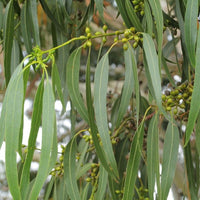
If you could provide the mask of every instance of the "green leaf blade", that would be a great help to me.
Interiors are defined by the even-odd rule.
[[[134,191],[134,187],[138,173],[139,163],[140,165],[141,153],[143,141],[144,129],[144,123],[142,122],[138,128],[137,132],[136,132],[131,145],[130,155],[127,166],[125,183],[124,186],[124,191],[123,200],[129,200],[133,198]]]
[[[185,42],[187,50],[188,55],[190,60],[191,65],[194,67],[195,67],[195,60],[196,62],[195,55],[196,42],[197,36],[197,25],[198,7],[198,1],[196,0],[192,0],[187,2],[185,16],[185,24],[184,28],[185,34]]]
[[[200,33],[198,33],[197,49],[196,52],[196,61],[195,74],[194,85],[192,95],[192,100],[191,100],[189,116],[187,125],[186,129],[186,133],[185,146],[186,146],[190,139],[191,134],[193,130],[197,117],[200,110],[200,106],[199,102],[200,96],[200,61]]]
[[[72,199],[81,200],[80,194],[78,188],[78,186],[76,180],[76,145],[77,147],[75,138],[72,138],[72,139],[68,144],[65,150],[64,157],[64,180],[67,188],[67,192],[70,198]]]
[[[94,104],[95,116],[98,129],[103,146],[104,150],[112,169],[116,176],[118,176],[118,173],[117,166],[113,151],[109,133],[107,117],[106,102],[107,87],[108,81],[108,75],[109,65],[108,58],[108,54],[105,54],[101,59],[97,65],[96,72],[95,70],[94,87]]]
[[[161,173],[161,188],[162,194],[161,192],[162,198],[162,200],[168,199],[167,198],[168,194],[174,177],[176,166],[178,153],[179,141],[179,131],[177,127],[173,122],[169,122],[166,132],[164,145],[163,152],[162,175]]]
[[[55,122],[54,97],[51,85],[49,81],[48,79],[44,88],[43,100],[42,117],[42,143],[41,154],[38,172],[33,186],[30,193],[29,198],[30,200],[34,200],[38,198],[37,197],[49,173],[50,169],[49,169],[52,162],[53,162],[51,158],[56,159],[51,155],[51,150],[52,150],[55,138]]]
[[[67,63],[66,78],[67,86],[69,93],[69,95],[74,105],[81,116],[87,123],[88,121],[88,117],[87,110],[85,106],[82,98],[80,94],[79,85],[79,76],[80,62],[81,48],[77,48],[79,49],[74,50],[72,54],[70,56]]]
[[[11,79],[8,87],[6,92],[5,101],[5,113],[1,113],[5,115],[0,117],[5,118],[3,124],[4,122],[3,129],[4,127],[6,146],[6,174],[9,187],[11,193],[13,197],[17,199],[21,199],[21,197],[18,180],[18,173],[17,166],[16,153],[18,149],[19,137],[21,123],[21,119],[23,108],[24,87],[23,83],[22,62],[17,68],[14,73],[12,78]]]
[[[4,60],[4,68],[6,81],[6,85],[8,85],[11,75],[11,62],[12,48],[13,44],[14,30],[14,7],[13,0],[11,0],[8,4],[6,10],[6,17],[5,25],[4,49],[4,58],[7,58],[5,59]]]

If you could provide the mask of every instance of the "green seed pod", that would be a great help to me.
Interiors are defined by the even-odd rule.
[[[91,182],[91,178],[87,177],[89,178],[86,178],[86,182]]]
[[[187,93],[183,93],[183,97],[185,100],[188,96],[188,94]]]
[[[91,47],[92,45],[92,43],[89,39],[86,43],[88,47]]]
[[[90,28],[88,27],[85,28],[85,32],[86,34],[90,33]]]
[[[136,4],[137,6],[138,2],[137,0],[133,0],[132,2],[135,6]]]
[[[124,51],[125,51],[129,48],[128,47],[127,43],[124,43],[123,46]]]
[[[115,193],[117,194],[121,194],[121,191],[120,190],[116,190]]]
[[[173,103],[173,99],[171,98],[170,97],[167,101],[168,105],[169,104]]]
[[[166,111],[171,111],[171,107],[169,105],[167,108],[166,106]]]
[[[125,38],[129,38],[130,34],[130,30],[128,29],[127,28],[124,32],[124,36]]]
[[[135,50],[138,46],[138,43],[136,42],[133,43],[133,47]]]
[[[178,101],[179,100],[183,98],[181,94],[180,93],[177,97]]]
[[[134,35],[133,39],[137,42],[141,39],[137,36],[139,35]]]
[[[178,111],[176,107],[173,111],[174,114],[176,115]]]
[[[103,43],[106,43],[107,40],[105,36],[104,36],[102,40]]]
[[[127,38],[123,38],[122,41],[124,43],[128,42]]]
[[[132,33],[135,33],[135,27],[131,27],[130,30]]]
[[[91,33],[87,33],[87,38],[90,39],[92,35]]]
[[[179,105],[180,108],[185,109],[185,104],[183,103]]]
[[[162,100],[165,101],[166,99],[166,95],[163,94],[162,96]]]
[[[106,32],[108,28],[107,25],[103,25],[103,29],[105,33]]]

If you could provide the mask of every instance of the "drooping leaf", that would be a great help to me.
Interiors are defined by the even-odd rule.
[[[174,123],[175,122],[169,122],[166,132],[164,145],[163,152],[162,175],[161,173],[161,189],[162,193],[161,194],[162,198],[160,199],[165,200],[166,200],[171,186],[173,181],[174,176],[177,162],[178,151],[179,143],[179,131],[177,127]]]
[[[132,25],[128,16],[128,15],[125,5],[125,1],[117,0],[116,0],[119,11],[122,16],[123,19],[127,27],[131,27]]]
[[[198,152],[199,156],[200,154],[200,114],[199,114],[197,119],[196,128],[195,136],[196,138],[196,145]]]
[[[98,186],[97,190],[95,194],[95,199],[102,200],[104,200],[106,188],[107,188],[108,174],[107,172],[101,164],[100,166],[99,173],[100,173],[98,182]]]
[[[47,78],[46,86],[45,84],[44,90],[42,108],[42,144],[40,160],[38,172],[33,186],[29,194],[29,198],[30,200],[34,200],[36,199],[50,171],[50,167],[53,161],[55,164],[55,156],[52,155],[52,150],[54,146],[55,134],[55,123],[54,96],[53,91],[50,83],[48,79]]]
[[[134,187],[138,173],[138,169],[140,164],[141,157],[141,153],[143,141],[144,129],[144,123],[142,122],[138,128],[137,132],[135,134],[132,142],[130,151],[130,155],[127,166],[126,175],[124,186],[124,189],[123,200],[129,200],[133,198],[134,191]]]
[[[143,30],[142,24],[141,23],[137,15],[134,11],[133,7],[130,1],[129,0],[125,0],[125,6],[127,14],[131,23],[132,24],[130,25],[135,27],[137,31],[142,32]]]
[[[153,89],[153,95],[155,95],[155,97],[157,104],[159,108],[165,116],[167,119],[168,117],[162,106],[161,93],[161,81],[159,69],[158,60],[158,56],[157,56],[154,43],[152,39],[148,34],[144,33],[143,34],[143,44],[145,55],[147,62],[149,72]]]
[[[161,4],[159,0],[149,0],[149,3],[152,10],[152,13],[154,17],[156,23],[157,35],[157,40],[158,48],[157,46],[158,52],[158,57],[159,71],[162,71],[160,70],[161,68],[161,62],[162,50],[163,34],[163,16],[162,11]]]
[[[77,48],[79,49],[74,50],[72,54],[70,56],[67,63],[66,76],[67,87],[69,92],[69,95],[74,105],[81,116],[87,123],[88,121],[88,116],[87,111],[80,93],[79,86],[79,76],[80,62],[81,48]]]
[[[64,102],[64,97],[62,89],[61,82],[59,74],[57,67],[57,66],[55,63],[52,67],[52,83],[54,91],[55,94],[55,87],[57,92],[57,93],[60,100],[62,104],[63,108],[64,110],[66,106],[65,100]]]
[[[64,180],[67,188],[67,192],[69,196],[71,199],[75,199],[77,200],[81,199],[76,180],[76,144],[76,140],[74,136],[68,144],[65,150],[64,157]]]
[[[159,115],[155,114],[151,121],[149,125],[147,139],[147,168],[148,180],[148,184],[149,196],[150,200],[153,200],[154,189],[155,187],[156,167],[158,166],[159,168],[159,161],[155,155],[156,155],[159,147],[158,144],[158,116]]]
[[[13,39],[12,53],[11,56],[12,54],[11,59],[11,73],[12,75],[16,67],[20,62],[20,49],[18,41],[15,39]]]
[[[18,149],[19,137],[21,123],[21,119],[23,108],[24,87],[22,67],[23,63],[20,63],[18,67],[16,69],[10,81],[6,92],[5,99],[3,105],[1,117],[1,121],[3,118],[3,122],[1,124],[1,128],[4,128],[0,132],[4,132],[5,136],[6,148],[6,174],[9,188],[12,195],[15,199],[21,199],[21,197],[18,180],[18,173],[17,166],[16,153]]]
[[[196,0],[190,0],[192,1],[188,1],[187,3],[185,15],[185,24],[184,28],[185,34],[185,41],[190,62],[193,67],[195,67],[196,58],[195,57],[195,52],[197,36],[197,25],[198,7],[198,1]]]
[[[89,125],[91,129],[91,133],[94,144],[98,158],[100,159],[101,163],[107,171],[108,172],[110,176],[114,177],[116,176],[114,172],[111,169],[108,163],[109,163],[104,150],[101,146],[99,142],[99,139],[97,135],[98,134],[98,130],[96,125],[94,111],[91,88],[90,63],[91,48],[89,51],[87,63],[86,76],[86,100],[88,111]]]
[[[29,53],[31,53],[32,49],[32,40],[30,32],[31,27],[32,23],[31,16],[29,14],[29,7],[28,2],[30,1],[25,1],[25,2],[22,8],[21,15],[21,30],[23,38],[24,44],[26,48],[26,51]]]
[[[0,29],[4,28],[3,27],[3,21],[4,17],[3,8],[3,2],[0,2]]]
[[[49,182],[45,191],[45,193],[44,200],[49,200],[52,189],[56,178],[53,176],[52,176],[50,181]]]
[[[111,167],[116,176],[118,176],[117,166],[113,151],[109,132],[108,125],[107,117],[106,102],[107,89],[108,79],[109,64],[108,59],[108,54],[105,54],[101,59],[97,65],[95,72],[94,83],[94,104],[95,116],[98,129],[103,146],[103,148],[108,159]]]
[[[103,0],[95,0],[95,3],[98,11],[101,19],[102,21],[103,22],[104,22],[103,9]]]
[[[84,189],[83,190],[82,194],[81,195],[81,199],[84,200],[88,200],[88,192],[90,184],[91,183],[87,183]]]
[[[197,117],[200,110],[199,100],[200,96],[199,89],[200,91],[200,33],[198,33],[198,37],[196,53],[196,61],[195,72],[194,85],[192,95],[192,100],[191,100],[189,116],[187,125],[186,130],[186,134],[185,145],[189,142],[191,133],[192,133]]]
[[[144,10],[145,14],[144,16],[146,19],[146,29],[145,33],[146,32],[150,35],[152,35],[153,31],[153,24],[152,13],[148,2],[146,0],[144,3]]]
[[[33,0],[28,0],[30,1],[27,1],[29,5],[28,8],[29,6],[29,14],[31,18],[32,24],[32,29],[34,41],[34,46],[38,45],[39,47],[40,45],[40,39],[39,32],[40,34],[39,29],[38,21],[37,12],[37,3],[38,5],[37,1]]]
[[[194,173],[196,166],[195,168],[193,164],[194,162],[192,158],[192,154],[191,151],[192,153],[191,147],[189,142],[186,147],[184,149],[184,155],[186,166],[188,182],[189,188],[189,192],[192,200],[198,200],[198,191],[196,179],[197,174],[195,173]]]
[[[11,61],[12,49],[14,33],[14,11],[13,0],[11,0],[7,5],[6,9],[4,29],[5,30],[4,39],[4,68],[6,83],[6,85],[8,85],[11,75]]]
[[[125,77],[124,86],[123,86],[121,98],[120,103],[118,110],[118,117],[116,122],[116,126],[117,128],[120,124],[128,107],[132,93],[133,93],[134,83],[133,77],[132,62],[132,53],[130,49],[132,47],[129,47],[127,51],[124,52],[125,62]]]

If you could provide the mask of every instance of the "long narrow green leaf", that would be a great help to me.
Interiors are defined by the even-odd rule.
[[[106,188],[107,188],[108,174],[107,172],[102,165],[100,165],[99,174],[100,172],[98,183],[98,188],[95,194],[95,199],[102,200],[104,199]]]
[[[108,125],[107,117],[106,102],[107,87],[108,81],[108,73],[109,69],[108,54],[105,54],[101,59],[97,65],[95,73],[94,84],[94,104],[95,116],[98,129],[103,146],[106,155],[109,161],[111,167],[116,176],[118,176],[118,173],[117,166],[113,151],[109,132]]]
[[[134,11],[133,7],[130,1],[131,0],[125,0],[125,6],[127,14],[131,23],[131,26],[133,26],[137,29],[135,30],[142,32],[143,30],[142,24],[141,23],[137,15]]]
[[[197,37],[197,25],[198,7],[198,1],[196,0],[189,0],[186,7],[185,18],[185,24],[184,28],[185,34],[185,40],[187,51],[190,61],[191,64],[194,68],[195,66],[196,59],[195,56],[196,41]]]
[[[196,140],[196,145],[198,152],[199,156],[200,154],[200,114],[198,114],[198,116],[196,126],[196,130],[195,134]]]
[[[4,118],[3,127],[5,129],[0,131],[4,131],[5,135],[6,147],[6,174],[9,187],[11,193],[14,199],[21,199],[21,197],[18,180],[17,162],[16,157],[16,153],[18,149],[19,137],[20,127],[21,123],[21,119],[23,107],[24,87],[23,83],[22,62],[17,68],[14,73],[12,78],[11,79],[8,87],[6,93],[5,100],[3,106],[4,107],[5,105],[5,111],[3,107],[3,111],[6,113],[2,113],[1,120]]]
[[[13,73],[16,67],[20,62],[20,49],[18,41],[15,39],[13,41],[12,51],[11,62],[11,74]]]
[[[57,93],[60,100],[62,104],[64,110],[66,106],[66,104],[64,100],[64,96],[62,91],[61,80],[59,74],[58,69],[56,64],[55,63],[52,67],[52,83],[53,87],[54,91],[55,94],[55,89],[54,87],[56,87]]]
[[[26,158],[25,156],[25,161],[22,173],[20,184],[20,188],[22,196],[22,199],[25,199],[29,186],[30,180],[30,168],[34,152],[35,148],[36,140],[38,131],[40,126],[42,113],[42,103],[44,87],[44,79],[43,77],[38,88],[36,94],[33,106],[33,111],[31,127],[28,144],[28,150]]]
[[[32,28],[32,32],[34,40],[34,44],[36,47],[36,45],[40,46],[40,39],[39,32],[40,34],[39,29],[38,21],[37,12],[37,3],[38,5],[37,1],[33,0],[28,0],[30,1],[27,1],[29,5],[28,8],[29,6],[29,13],[31,16],[32,26],[33,24]]]
[[[200,94],[199,89],[200,91],[200,33],[198,33],[197,49],[196,52],[196,61],[195,74],[194,85],[193,89],[192,98],[190,106],[190,110],[189,114],[188,123],[186,129],[186,136],[185,145],[189,142],[191,133],[192,133],[197,117],[200,110],[200,103],[199,105]]]
[[[4,28],[3,27],[3,22],[4,16],[3,9],[4,5],[3,7],[3,2],[0,2],[0,29]]]
[[[79,85],[79,74],[80,62],[81,48],[79,48],[73,51],[73,52],[70,56],[67,63],[66,76],[67,87],[69,92],[70,97],[74,105],[81,116],[87,123],[88,121],[88,116],[87,111],[82,98],[80,94]]]
[[[64,156],[64,180],[67,188],[67,192],[69,196],[71,199],[75,199],[77,200],[81,199],[76,180],[76,144],[76,140],[74,136],[68,144],[65,151]]]
[[[191,151],[192,153],[191,147],[189,142],[186,147],[184,149],[184,155],[187,172],[187,174],[189,189],[190,195],[192,200],[196,200],[200,199],[198,197],[198,192],[199,188],[197,188],[196,177],[197,174],[195,172],[194,174],[195,168],[193,164],[194,162],[192,158],[192,154]]]
[[[13,0],[10,0],[6,8],[6,12],[4,28],[5,32],[4,37],[4,68],[6,81],[6,85],[8,85],[11,75],[11,61],[12,49],[14,33],[14,9]]]
[[[24,44],[28,53],[30,53],[32,50],[32,40],[30,32],[30,27],[32,24],[31,18],[29,14],[28,4],[28,0],[27,2],[26,0],[22,8],[21,15],[21,30],[23,38]]]
[[[164,145],[163,152],[162,175],[161,173],[161,189],[162,193],[161,194],[162,198],[160,199],[165,200],[166,200],[174,177],[176,167],[178,151],[179,143],[179,131],[177,127],[173,122],[169,122],[166,132]]]
[[[132,63],[132,53],[130,49],[132,47],[129,47],[127,51],[124,52],[125,62],[125,77],[124,86],[123,86],[121,98],[119,107],[118,112],[118,117],[116,123],[116,127],[118,127],[120,125],[121,121],[122,120],[125,113],[129,104],[131,96],[133,92],[134,84],[133,76]]]
[[[159,71],[162,71],[160,70],[161,68],[161,62],[162,50],[163,34],[163,17],[162,10],[160,2],[160,0],[148,0],[151,8],[152,9],[152,13],[154,17],[156,24],[157,34],[158,50],[158,57]]]
[[[148,2],[146,0],[144,3],[144,10],[145,14],[144,16],[146,19],[146,32],[150,35],[152,35],[153,31],[153,24],[152,13]]]
[[[159,167],[159,161],[156,157],[156,151],[158,151],[158,116],[159,115],[155,114],[150,123],[149,126],[147,140],[147,166],[148,180],[148,184],[149,196],[150,200],[153,200],[153,197],[155,185],[155,180],[156,170],[157,164]]]
[[[81,199],[84,200],[88,200],[88,192],[90,184],[91,183],[87,183],[81,195]]]
[[[132,25],[128,16],[125,6],[125,1],[117,0],[116,0],[119,11],[122,16],[123,19],[127,27],[131,27]]]
[[[86,100],[88,110],[89,124],[89,125],[91,129],[91,133],[94,144],[96,151],[97,155],[99,158],[102,164],[109,174],[110,176],[114,177],[116,176],[114,172],[110,168],[109,164],[108,163],[107,157],[106,157],[104,149],[100,146],[99,139],[97,135],[98,134],[98,130],[95,121],[94,109],[93,104],[91,92],[90,67],[90,58],[91,48],[89,51],[87,64],[86,75],[86,96],[87,102]]]
[[[159,71],[158,58],[153,40],[152,39],[148,34],[144,33],[143,36],[143,44],[146,58],[148,67],[154,92],[155,98],[157,102],[158,106],[161,106],[161,80]]]
[[[132,142],[130,151],[130,155],[127,166],[125,183],[124,186],[124,191],[123,200],[129,200],[133,198],[134,191],[134,187],[138,173],[138,169],[140,164],[141,157],[141,153],[143,141],[144,129],[144,123],[142,122],[138,128],[137,132],[136,132]]]
[[[95,3],[101,19],[104,23],[103,9],[103,0],[95,0]]]
[[[43,101],[42,106],[43,104],[42,113],[42,143],[41,154],[38,172],[33,186],[30,193],[29,198],[30,200],[34,200],[38,198],[37,197],[49,173],[50,169],[49,169],[51,164],[53,163],[52,158],[55,159],[51,151],[53,147],[53,142],[55,139],[55,129],[54,131],[55,125],[55,119],[54,100],[54,96],[50,82],[48,79],[44,88]]]

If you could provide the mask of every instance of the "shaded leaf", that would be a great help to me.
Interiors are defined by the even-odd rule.
[[[196,53],[196,59],[195,74],[193,90],[192,95],[192,99],[190,105],[190,109],[188,121],[186,129],[186,133],[185,146],[189,142],[191,133],[192,133],[197,117],[200,110],[200,106],[199,102],[200,96],[200,61],[200,33],[198,33],[198,37]]]
[[[156,155],[159,148],[158,139],[158,116],[156,113],[151,120],[149,125],[147,139],[147,168],[148,178],[148,182],[149,198],[152,200],[153,200],[153,197],[155,185],[155,179],[157,165],[159,168],[159,159],[154,155]]]
[[[68,144],[65,150],[64,157],[64,180],[67,188],[67,192],[69,196],[71,199],[75,199],[77,200],[81,199],[79,192],[78,187],[76,180],[76,145],[76,140],[74,136]]]
[[[195,67],[195,61],[196,63],[195,54],[196,43],[197,35],[197,25],[198,7],[198,1],[196,0],[192,0],[188,3],[187,3],[185,15],[185,24],[184,28],[185,34],[185,41],[187,49],[188,57],[189,55],[190,62],[193,67]]]
[[[94,104],[95,116],[98,129],[105,153],[112,169],[116,176],[118,176],[117,166],[113,151],[109,133],[107,117],[106,102],[107,89],[108,79],[109,64],[108,59],[108,54],[105,54],[101,59],[97,65],[95,72],[94,83]]]
[[[101,164],[100,165],[99,170],[100,176],[99,174],[98,186],[97,190],[95,194],[95,199],[102,200],[104,200],[105,194],[105,192],[107,188],[108,174],[107,172]]]
[[[158,52],[158,57],[159,71],[162,71],[160,70],[161,68],[161,62],[162,50],[163,34],[163,18],[162,9],[160,4],[160,0],[148,0],[151,8],[152,9],[152,13],[154,17],[154,19],[156,23],[157,34]]]
[[[95,0],[95,3],[98,11],[101,19],[102,21],[103,22],[104,22],[103,9],[103,0]]]
[[[88,192],[90,184],[91,183],[87,183],[84,189],[83,190],[82,194],[81,195],[81,199],[84,200],[88,200]]]
[[[138,173],[138,170],[141,158],[141,153],[143,141],[144,129],[144,123],[142,122],[138,128],[137,132],[135,134],[132,142],[130,151],[130,155],[127,166],[125,182],[124,187],[124,191],[123,200],[129,200],[133,198],[134,191],[134,187]]]
[[[14,11],[13,0],[11,0],[7,5],[5,15],[5,21],[4,28],[5,32],[4,37],[4,57],[7,59],[4,59],[4,68],[6,83],[6,85],[8,85],[11,75],[11,61],[12,49],[14,33]]]
[[[125,0],[125,6],[127,14],[128,17],[131,23],[131,26],[134,26],[138,32],[142,32],[143,30],[143,28],[139,19],[133,8],[132,3],[131,5],[131,1],[127,0]]]
[[[166,132],[164,145],[163,152],[162,175],[161,173],[161,188],[162,194],[161,192],[162,198],[162,200],[168,199],[167,198],[168,194],[172,184],[175,172],[177,161],[178,152],[179,142],[179,131],[177,127],[173,122],[169,122]]]
[[[74,105],[81,116],[87,123],[88,121],[88,116],[87,111],[80,93],[79,86],[79,76],[80,62],[81,48],[77,48],[79,49],[74,50],[72,54],[70,56],[67,63],[66,76],[67,87],[69,92],[69,95]]]
[[[51,151],[54,146],[55,134],[55,120],[54,101],[54,97],[51,85],[48,78],[45,86],[44,89],[42,108],[42,144],[40,160],[38,172],[33,186],[29,194],[29,198],[30,200],[34,200],[36,199],[50,171],[50,167],[54,161],[54,164],[56,160]]]
[[[11,59],[11,73],[12,75],[14,71],[20,62],[20,47],[18,42],[14,37],[13,42],[12,50]]]

